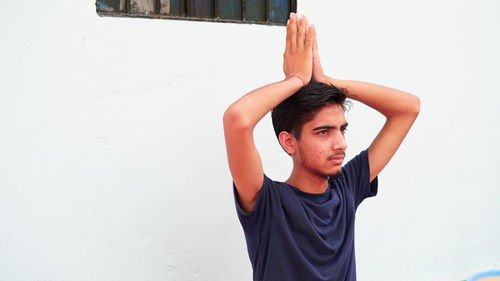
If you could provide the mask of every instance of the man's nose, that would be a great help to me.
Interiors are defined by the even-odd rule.
[[[332,145],[333,150],[346,150],[347,146],[347,144],[345,140],[345,138],[343,134],[339,132],[340,133],[336,134],[334,139]]]

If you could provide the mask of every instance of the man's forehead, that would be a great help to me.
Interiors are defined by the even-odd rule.
[[[333,105],[328,105],[320,109],[315,115],[313,119],[305,124],[306,125],[314,126],[319,124],[324,125],[328,125],[327,123],[333,126],[340,126],[347,122],[346,121],[344,111],[340,105],[336,104],[331,104]]]

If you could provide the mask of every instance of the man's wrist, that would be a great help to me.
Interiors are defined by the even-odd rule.
[[[291,75],[287,76],[285,80],[292,80],[297,81],[301,83],[301,87],[303,87],[307,84],[305,82],[300,76],[296,75]]]
[[[326,75],[322,76],[325,78],[323,78],[324,82],[322,83],[329,83],[334,85],[335,87],[337,83],[338,85],[338,80],[333,78]]]

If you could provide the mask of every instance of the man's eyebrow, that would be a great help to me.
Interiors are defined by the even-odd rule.
[[[335,129],[338,127],[334,126],[328,125],[322,125],[324,126],[320,126],[312,129],[314,131],[318,130],[331,129]],[[342,128],[346,128],[348,125],[347,121],[346,123],[342,124],[341,127]]]

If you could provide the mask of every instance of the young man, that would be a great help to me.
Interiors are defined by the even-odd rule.
[[[259,88],[243,96],[229,107],[224,114],[224,127],[229,165],[234,183],[233,187],[238,215],[244,230],[255,281],[351,281],[356,280],[354,245],[354,224],[355,210],[364,198],[377,195],[377,176],[392,157],[408,132],[419,112],[419,98],[404,92],[368,83],[334,79],[324,74],[320,63],[314,26],[309,26],[306,18],[291,13],[287,26],[286,46],[283,67],[286,79]],[[347,145],[344,138],[347,123],[344,117],[345,95],[375,109],[386,117],[386,123],[368,148],[342,167]],[[260,157],[253,140],[253,129],[261,118],[272,109],[273,124],[280,144],[293,160],[293,171],[286,182],[273,181],[264,174]]]

